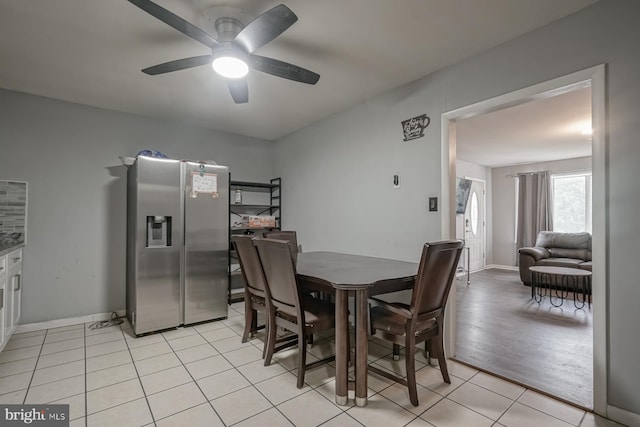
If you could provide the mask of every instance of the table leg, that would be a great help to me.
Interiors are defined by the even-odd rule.
[[[467,247],[467,285],[470,285],[470,249],[471,248]]]
[[[541,291],[542,283],[542,274],[537,272],[532,272],[532,276],[531,289],[532,297],[537,303],[541,303],[542,299]]]
[[[553,275],[547,274],[548,278],[547,282],[549,285],[549,300],[551,304],[555,307],[561,307],[563,304],[565,293],[568,298],[568,292],[564,290],[569,288],[568,281],[569,277],[555,274]],[[555,290],[556,299],[561,301],[557,304],[553,302],[553,294]],[[558,295],[558,285],[560,288],[560,292]],[[555,289],[551,289],[552,285]]]
[[[348,290],[336,289],[335,300],[335,320],[336,324],[335,328],[336,344],[336,379],[335,400],[338,405],[346,405],[348,401],[348,351],[349,353],[348,342],[349,327],[348,316]]]
[[[534,299],[535,299],[535,290],[537,282],[537,277],[535,272],[531,272],[531,298]]]
[[[355,393],[355,400],[356,406],[367,406],[367,372],[368,368],[367,364],[368,350],[368,289],[360,289],[355,291],[355,312],[356,318],[355,335],[356,363],[355,372],[356,376]]]
[[[573,295],[574,303],[574,307],[578,309],[583,309],[586,304],[586,282],[584,277],[574,277],[574,291]],[[581,286],[582,299],[581,301],[578,290],[579,283]],[[582,305],[578,305],[579,302]]]

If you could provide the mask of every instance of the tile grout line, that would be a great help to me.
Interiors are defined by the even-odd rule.
[[[87,328],[86,324],[83,324],[84,328],[83,334],[84,340],[84,367],[85,379],[84,384],[85,388],[84,393],[85,408],[84,415],[84,423],[87,427],[88,417],[88,395],[87,360],[86,342],[87,332]]]
[[[284,417],[288,421],[295,426],[295,423],[291,420],[274,404],[257,388],[255,383],[248,378],[234,365],[227,359],[225,358],[233,367],[233,369],[237,371],[250,385],[250,386],[244,388],[236,391],[239,391],[251,387],[262,396],[266,399],[266,401],[272,406],[267,409],[254,414],[246,418],[233,424],[238,424],[270,410],[270,409],[274,409]],[[292,372],[284,366],[280,364],[276,359],[275,361],[278,365],[283,367],[288,374]],[[259,351],[261,350],[252,343],[249,343]],[[301,394],[287,400],[291,400],[306,393]],[[224,327],[230,328],[234,333],[236,332],[227,325]],[[237,336],[241,339],[243,337],[240,335]],[[244,314],[237,312],[242,316]],[[271,378],[263,380],[267,381]],[[310,386],[311,390],[314,389]],[[278,377],[276,376],[270,378]]]
[[[200,385],[180,358],[174,351],[174,353],[182,365],[189,375],[193,380],[195,384],[203,395],[205,399],[214,412],[225,426],[227,425],[216,409],[213,405],[211,401],[207,396],[202,389]],[[202,338],[216,351],[244,378],[252,385],[251,381],[250,381],[245,377],[242,374],[233,364],[224,357],[222,353],[217,350],[213,344],[206,339],[197,329],[193,328],[194,331]],[[167,339],[167,342],[173,351],[173,349]],[[211,376],[216,375],[215,373]],[[225,324],[224,326],[228,328]],[[229,318],[227,315],[227,319]]]
[[[141,388],[151,416],[153,425],[156,426],[156,420],[150,405],[147,394],[141,381],[140,375],[134,359],[128,342],[124,331],[121,325],[120,330],[122,334],[125,341],[125,344],[129,352],[129,356],[131,357],[131,362],[136,373],[137,378]],[[131,332],[135,335],[132,327]],[[127,403],[129,402],[124,402]]]
[[[362,424],[346,412],[352,407],[350,406],[345,409],[334,402],[334,401],[318,391],[318,389],[326,384],[332,380],[327,381],[322,383],[315,387],[310,384],[306,382],[304,383],[311,389],[307,391],[283,401],[279,405],[297,398],[312,391],[316,391],[321,397],[339,409],[340,413],[333,417],[329,419],[324,421],[323,424],[343,414],[346,414],[360,424]],[[287,367],[283,365],[275,359],[273,360],[285,369],[287,373],[292,374],[296,379],[298,374],[293,374],[293,371],[298,369],[295,367],[292,369],[287,369]],[[274,408],[283,415],[283,417],[294,424],[276,405],[272,404],[273,408]],[[330,341],[330,337],[323,337],[317,342],[314,344],[318,344],[323,341]],[[249,381],[259,393],[263,395],[268,401],[268,398],[258,389],[253,382]],[[314,358],[320,359],[322,358],[317,356],[312,353],[310,353]],[[267,381],[272,378],[268,378],[258,383]],[[255,344],[254,345],[259,351],[260,349]],[[305,371],[306,374],[306,368]]]
[[[299,397],[312,391],[316,391],[321,397],[327,400],[338,408],[341,412],[335,416],[323,422],[323,424],[334,418],[346,413],[346,410],[337,405],[321,393],[317,391],[317,387],[314,387],[307,383],[305,383],[309,388],[309,390],[288,399],[280,403],[281,404]],[[249,382],[251,386],[267,400],[271,405],[271,407],[277,411],[286,419],[290,422],[295,425],[278,407],[278,405],[273,404],[256,386],[256,384],[251,381],[242,374],[235,365],[232,366]],[[289,369],[274,359],[272,362],[274,361],[285,369],[286,373],[292,374],[292,371],[298,368]],[[238,421],[238,423],[244,421],[267,411],[272,408],[259,412],[244,420]],[[260,382],[268,381],[269,379],[277,377],[278,375],[264,380]],[[251,343],[256,349],[260,350],[255,344]],[[323,337],[320,341],[329,339]],[[319,387],[325,384],[323,382]],[[230,329],[232,329],[229,326],[225,325]],[[241,317],[242,313],[240,313]],[[318,357],[314,355],[314,357]]]
[[[26,391],[23,401],[23,405],[26,404],[26,400],[30,390],[33,379],[35,375],[42,351],[48,333],[48,329],[44,335],[43,342],[41,346],[40,351],[37,357],[36,363],[35,365],[28,385]]]
[[[173,353],[179,361],[181,366],[184,368],[191,378],[193,382],[198,388],[214,411],[222,422],[222,418],[218,414],[211,404],[205,393],[203,392],[196,380],[186,366],[182,360],[173,348],[164,334],[161,332],[158,334],[163,338],[165,343],[168,345],[172,352],[162,353],[165,354],[169,354]],[[197,405],[192,407],[188,408],[169,415],[161,419],[165,419],[180,413],[182,413],[201,405]],[[199,331],[192,327],[196,333],[190,335],[198,335],[202,337],[206,341],[207,345],[211,346],[216,352],[217,350],[214,346],[201,335]],[[151,394],[152,395],[156,394],[179,387],[189,383],[184,383],[186,384],[181,384],[159,391],[155,393]],[[174,368],[165,368],[167,369],[162,369],[157,371],[146,375],[152,375],[156,373],[168,370]],[[193,362],[206,359],[207,357],[193,361]],[[154,358],[158,356],[152,356],[146,359]],[[147,395],[146,390],[145,392],[143,386],[143,392]],[[186,348],[190,348],[198,346],[197,344],[196,346],[188,347]],[[222,354],[218,352],[218,356]],[[175,339],[183,338],[179,337]],[[140,360],[146,360],[145,358]],[[204,345],[203,343],[199,345]],[[225,370],[221,372],[226,372]],[[202,378],[207,378],[206,376]],[[139,379],[140,377],[138,373]],[[216,374],[212,374],[212,376]],[[218,328],[221,329],[223,328]],[[156,344],[158,343],[153,343]],[[185,349],[180,349],[183,350]],[[136,371],[137,373],[137,368]]]
[[[244,419],[238,421],[234,424],[240,423],[265,412],[271,409],[275,409],[277,411],[286,419],[293,424],[293,422],[284,414],[256,387],[254,383],[241,372],[230,360],[225,357],[223,353],[218,351],[212,343],[207,340],[198,330],[194,328],[197,334],[207,341],[207,343],[223,357],[233,368],[218,373],[230,371],[233,369],[249,383],[249,386],[244,387],[233,392],[247,389],[251,387],[262,396],[264,397],[271,406],[271,407],[264,410],[256,413]],[[207,400],[207,401],[223,423],[226,424],[222,419],[211,402],[204,393],[197,382],[194,377],[194,381]],[[243,337],[240,335],[228,325],[224,324],[224,327],[237,334],[239,338]],[[290,373],[290,371],[285,367],[281,365],[276,361],[277,364],[281,366],[285,369],[286,373]],[[260,349],[252,343],[249,343],[259,351]],[[190,371],[185,367],[185,368],[189,374],[193,378]],[[214,374],[202,378],[207,378],[218,374]],[[182,364],[182,360],[176,355]],[[252,363],[251,361],[246,364]],[[229,338],[235,338],[234,336]],[[269,379],[265,379],[266,382]]]
[[[483,373],[492,377],[506,382],[515,386],[521,387],[525,390],[517,396],[519,397],[514,399],[475,383],[470,383],[472,384],[499,395],[512,400],[544,414],[564,421],[557,417],[538,408],[526,404],[518,400],[528,391],[535,393],[550,399],[557,403],[562,404],[583,412],[583,419],[587,413],[593,413],[593,410],[588,410],[566,401],[555,398],[535,389],[516,383],[497,375],[481,369],[472,366],[460,361],[456,361],[457,363],[479,371],[478,373]]]
[[[173,348],[168,340],[165,335],[161,331],[160,336],[162,336],[166,343],[172,351],[172,352],[180,362],[180,366],[182,366],[189,375],[196,386],[202,394],[207,402],[211,407],[214,412],[224,424],[224,422],[207,397],[196,380],[188,369],[182,360]],[[195,334],[191,334],[186,336],[195,335],[199,335],[205,340],[207,345],[211,346],[216,352],[217,350],[218,355],[222,356],[222,354],[202,335],[198,330],[190,326],[186,326],[195,330]],[[165,419],[180,413],[182,413],[201,405],[196,405],[177,412],[169,415],[161,419]],[[152,394],[156,394],[179,387],[185,384],[181,384],[164,390],[162,390]],[[167,368],[147,375],[150,375],[170,369],[174,368]],[[194,347],[199,346],[197,345],[194,346],[185,348],[185,349]],[[219,373],[232,370],[228,369]],[[143,390],[146,397],[146,393],[143,386]],[[208,357],[204,357],[206,358],[196,360],[196,361],[205,359]],[[177,337],[176,339],[184,338],[182,337]],[[172,354],[170,352],[163,354]],[[225,324],[224,327],[229,328]],[[149,358],[157,357],[153,356]],[[236,367],[232,365],[234,369]],[[217,375],[213,374],[209,376]],[[221,327],[217,329],[222,329]],[[184,350],[183,348],[179,350]],[[226,358],[224,359],[228,362]],[[144,358],[140,360],[145,360]],[[210,377],[208,376],[203,378]],[[205,344],[198,344],[203,345]],[[249,382],[251,381],[246,380]],[[137,373],[137,368],[136,371]],[[189,383],[184,383],[187,384]],[[244,387],[247,388],[249,387]]]
[[[185,364],[170,344],[170,340],[165,337],[161,331],[158,335],[162,337],[171,350],[171,352],[164,353],[161,355],[170,354],[174,354],[179,361],[181,366],[184,368],[191,378],[192,380],[199,389],[207,401],[211,406],[210,402],[200,387],[196,380],[188,369]],[[208,345],[216,351],[221,357],[222,355],[212,344],[203,337],[199,331],[192,327],[195,333],[187,336],[197,335],[201,336],[206,342],[206,344],[200,344],[185,348],[180,350],[184,350],[190,348],[196,347],[200,345]],[[179,387],[186,384],[181,384],[150,394],[151,395],[159,394],[159,393]],[[164,419],[177,414],[190,410],[200,405],[197,405],[192,407],[182,410],[161,419]],[[146,376],[151,375],[174,368],[175,367],[170,367],[145,375]],[[146,360],[151,359],[159,356],[151,356],[151,357],[139,360]],[[190,363],[206,359],[209,357],[204,357],[204,358],[195,360]],[[206,378],[217,374],[213,374],[202,378]],[[212,408],[217,416],[217,412],[212,406]],[[177,337],[176,339],[184,338],[182,337]],[[153,343],[149,345],[155,344],[159,344],[157,343]],[[223,326],[226,328],[228,327],[225,325]],[[222,327],[217,329],[223,329]],[[225,370],[220,372],[226,372]],[[139,378],[141,378],[139,374],[138,374]],[[144,395],[147,395],[146,391]],[[232,369],[228,369],[228,371]],[[144,386],[143,389],[144,392]]]

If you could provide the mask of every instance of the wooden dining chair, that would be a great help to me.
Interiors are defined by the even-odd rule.
[[[300,247],[297,240],[297,235],[296,231],[290,230],[272,230],[270,231],[266,231],[263,233],[263,237],[272,239],[283,240],[288,242],[291,255],[295,262],[297,258],[297,253],[301,252]]]
[[[451,286],[454,279],[463,244],[461,241],[444,241],[424,244],[416,279],[409,304],[405,302],[384,300],[381,296],[370,298],[374,305],[370,312],[372,335],[393,344],[394,354],[398,354],[400,345],[405,346],[406,380],[370,365],[369,369],[373,372],[393,380],[408,387],[411,404],[418,406],[415,372],[415,356],[416,344],[423,342],[430,344],[430,353],[437,357],[443,379],[446,383],[450,383],[444,351],[443,336],[444,311]]]
[[[231,239],[237,255],[245,284],[244,289],[245,315],[245,326],[242,338],[243,343],[247,341],[250,335],[261,329],[265,329],[265,345],[263,349],[263,358],[265,357],[267,348],[266,341],[268,334],[269,313],[266,303],[266,292],[263,273],[258,254],[254,245],[252,236],[244,235],[234,235]],[[258,326],[257,323],[258,312],[262,312],[265,317],[265,325]]]
[[[275,349],[275,343],[276,325],[297,334],[298,348],[298,372],[297,387],[302,388],[304,383],[305,370],[336,360],[334,355],[306,365],[307,346],[299,343],[306,343],[312,334],[335,328],[335,306],[331,303],[300,292],[295,265],[290,253],[288,241],[269,239],[258,239],[253,242],[257,248],[264,274],[267,291],[267,304],[273,312],[275,321],[269,329],[268,347],[265,358],[265,365],[269,364]]]
[[[290,230],[271,230],[263,233],[263,237],[274,239],[287,241],[288,242],[291,255],[295,264],[297,261],[297,255],[301,250],[301,246],[298,244],[296,231]],[[325,300],[330,300],[334,294],[325,290],[320,290],[306,284],[303,284],[302,291],[304,293],[313,293],[318,298]],[[308,339],[308,344],[313,345],[313,334]]]
[[[260,259],[254,241],[257,237],[246,235],[237,235],[232,237],[232,241],[236,250],[245,282],[245,326],[242,339],[243,343],[247,341],[250,335],[265,328],[265,337],[262,358],[265,359],[268,347],[272,349],[273,353],[297,344],[297,335],[292,335],[277,337],[273,334],[274,343],[270,346],[269,340],[272,336],[270,328],[276,329],[274,315],[274,311],[270,305],[269,290],[265,283],[265,279]],[[262,312],[265,317],[265,325],[257,326],[257,312]],[[265,360],[265,366],[271,363],[269,357],[269,361]]]

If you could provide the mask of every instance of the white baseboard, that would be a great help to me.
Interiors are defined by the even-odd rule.
[[[49,321],[18,325],[14,331],[14,333],[22,333],[54,328],[86,323],[108,320],[111,318],[112,311],[107,313],[101,313],[69,318],[59,319]],[[126,315],[126,309],[116,310],[118,317],[122,317]]]
[[[513,271],[519,271],[519,267],[515,266],[500,265],[494,264],[490,264],[485,267],[487,269],[499,269]]]
[[[607,418],[614,421],[618,422],[631,427],[636,427],[640,426],[640,415],[611,405],[607,405]]]

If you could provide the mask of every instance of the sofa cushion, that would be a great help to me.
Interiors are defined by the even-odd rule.
[[[574,268],[579,268],[579,265],[583,263],[583,260],[571,258],[545,258],[547,259],[542,259],[537,262],[536,265],[541,266],[552,266]]]
[[[590,251],[591,247],[591,234],[586,232],[576,233],[568,233],[548,231],[541,231],[537,237],[535,246],[549,248],[585,249]]]
[[[584,262],[579,264],[578,267],[585,270],[592,271],[592,261],[587,261],[589,262]]]
[[[564,248],[562,247],[551,247],[547,249],[551,257],[558,258],[572,258],[579,259],[585,261],[591,260],[591,251],[587,249]]]

